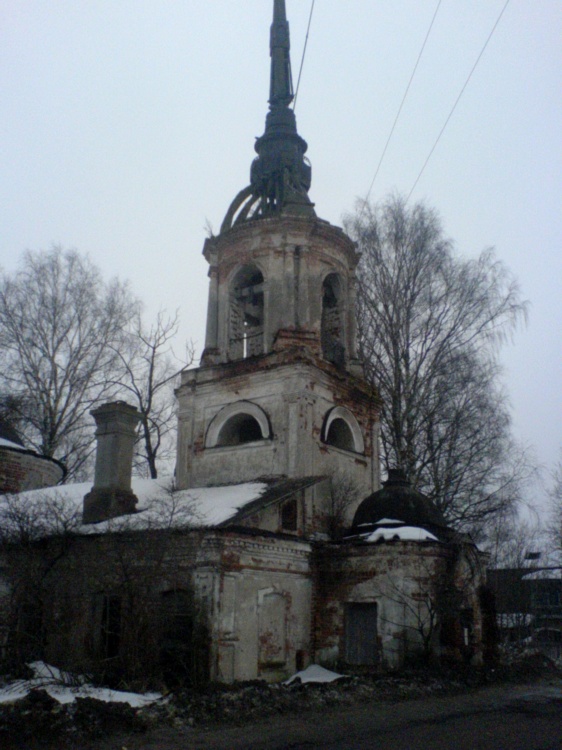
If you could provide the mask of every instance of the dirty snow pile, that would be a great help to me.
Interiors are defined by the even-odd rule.
[[[50,697],[62,704],[71,703],[77,698],[91,698],[110,703],[127,703],[134,708],[141,708],[163,697],[158,693],[152,693],[140,694],[95,687],[89,683],[86,677],[65,672],[41,661],[37,661],[27,665],[33,671],[33,678],[26,680],[17,680],[0,688],[0,704],[13,703],[26,697],[32,690],[41,689],[45,690]]]
[[[342,675],[326,669],[316,664],[313,664],[304,670],[298,672],[288,679],[283,684],[288,685],[298,680],[301,684],[312,683],[330,683],[345,677]]]

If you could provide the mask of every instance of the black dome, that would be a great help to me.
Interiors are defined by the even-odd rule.
[[[373,526],[383,518],[399,520],[406,525],[417,526],[446,528],[447,524],[442,514],[426,496],[414,490],[403,472],[398,469],[391,469],[387,480],[383,484],[383,488],[367,497],[359,506],[355,514],[352,527],[353,531],[358,531],[358,527]]]

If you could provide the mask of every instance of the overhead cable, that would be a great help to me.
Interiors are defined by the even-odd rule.
[[[427,42],[441,4],[442,0],[438,0],[438,2],[421,48],[405,91],[386,142],[380,158],[371,184],[365,198],[367,204],[385,156],[406,99],[416,72]]]
[[[476,60],[455,101],[452,108],[431,149],[405,201],[409,200],[420,179],[448,124],[467,86],[481,58],[499,23],[510,1],[506,0],[504,5]]]
[[[295,109],[303,67],[305,58],[311,23],[315,2],[315,0],[312,0],[311,7],[305,40],[303,50],[299,71],[296,89],[293,102],[293,110]]]

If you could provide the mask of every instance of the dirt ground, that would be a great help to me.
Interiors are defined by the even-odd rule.
[[[211,685],[201,691],[181,691],[148,708],[135,710],[124,704],[108,704],[90,699],[80,699],[63,707],[42,691],[37,691],[24,700],[0,709],[0,747],[4,750],[62,750],[66,748],[85,750],[178,750],[188,748],[263,750],[362,748],[405,750],[451,748],[458,750],[562,750],[562,673],[548,660],[535,657],[493,670],[415,670],[394,675],[356,675],[332,684],[267,685],[259,681],[231,686]]]
[[[562,679],[550,680],[528,685],[504,685],[481,689],[462,695],[420,699],[396,703],[367,703],[324,711],[314,711],[300,715],[276,717],[241,727],[222,727],[185,729],[161,728],[142,736],[123,736],[95,746],[100,750],[189,750],[295,750],[299,748],[329,750],[339,748],[354,750],[375,747],[380,750],[448,750],[453,747],[458,750],[562,750]]]

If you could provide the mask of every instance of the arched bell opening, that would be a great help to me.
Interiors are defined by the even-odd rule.
[[[234,360],[257,356],[264,352],[264,277],[260,270],[253,264],[240,269],[232,281],[230,289],[229,340],[229,357]]]
[[[260,426],[257,420],[252,416],[248,414],[237,414],[229,419],[223,426],[219,433],[216,445],[218,447],[233,446],[256,441],[263,438]]]
[[[271,429],[267,415],[260,407],[251,402],[241,401],[223,408],[212,420],[207,431],[205,443],[205,448],[235,446],[271,438]]]
[[[322,438],[324,443],[345,451],[363,454],[365,450],[364,440],[361,428],[355,417],[351,411],[345,407],[339,406],[332,409],[326,414],[322,431]]]
[[[324,358],[336,365],[341,366],[345,365],[345,345],[343,303],[343,284],[338,274],[332,272],[324,280],[322,290],[321,346]]]
[[[326,443],[347,451],[354,451],[355,447],[353,435],[349,426],[342,418],[337,418],[331,422],[326,438]]]

